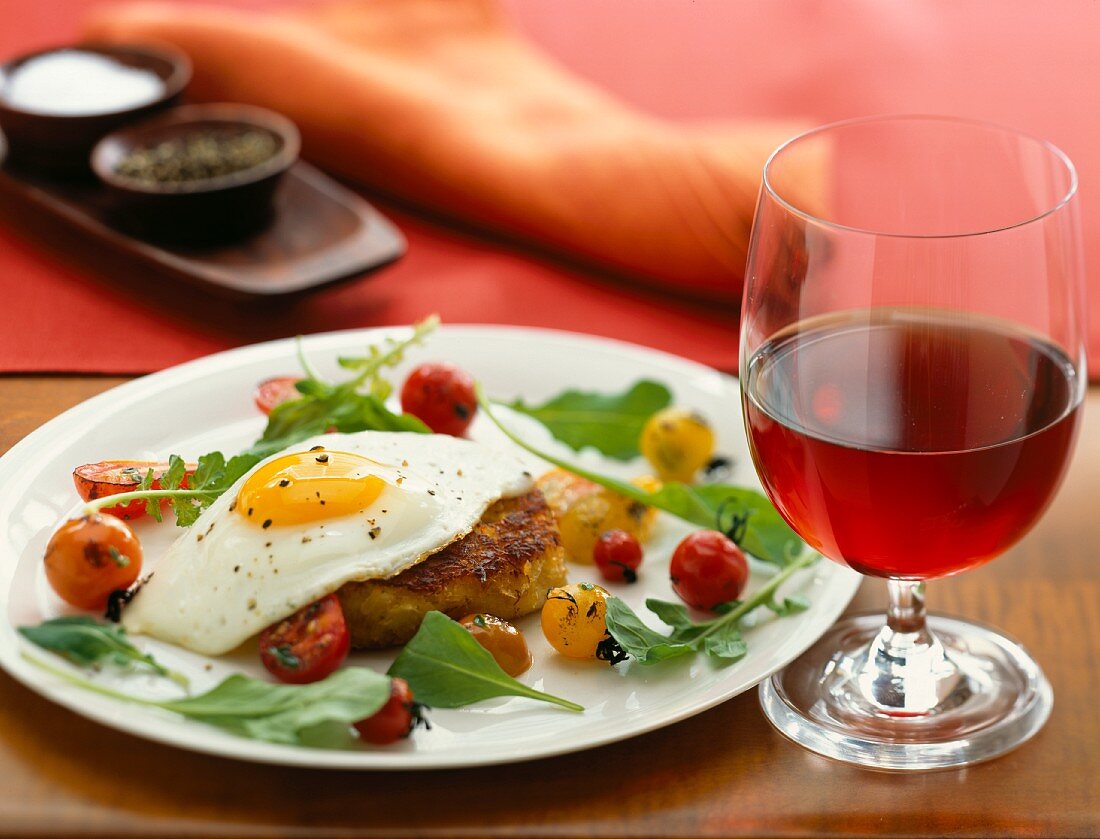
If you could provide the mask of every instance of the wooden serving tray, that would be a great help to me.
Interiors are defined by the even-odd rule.
[[[143,264],[221,294],[239,298],[270,298],[295,294],[351,278],[383,266],[399,258],[406,250],[406,241],[394,225],[358,195],[306,163],[298,162],[286,173],[277,193],[274,220],[266,230],[233,244],[204,247],[179,246],[145,241],[129,234],[113,225],[104,188],[96,181],[59,181],[0,165],[0,196],[9,206],[31,205],[139,264]]]

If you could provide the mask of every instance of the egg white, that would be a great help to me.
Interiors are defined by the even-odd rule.
[[[498,500],[530,491],[533,479],[520,460],[508,452],[450,436],[368,431],[354,434],[329,434],[302,442],[272,458],[317,447],[360,454],[382,464],[377,473],[387,482],[379,497],[361,513],[297,525],[262,527],[260,510],[250,519],[232,509],[241,486],[260,463],[223,494],[174,542],[162,558],[146,558],[153,574],[123,612],[122,622],[129,632],[148,635],[206,655],[223,655],[273,623],[349,582],[392,577],[470,532],[488,507]]]

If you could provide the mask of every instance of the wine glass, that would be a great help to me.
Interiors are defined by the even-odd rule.
[[[767,161],[752,234],[742,313],[740,369],[743,408],[753,460],[766,490],[783,517],[810,545],[834,561],[887,581],[890,603],[886,617],[865,615],[842,620],[803,656],[760,686],[764,712],[781,733],[815,752],[850,763],[887,770],[916,770],[968,765],[1000,755],[1036,734],[1050,714],[1053,698],[1046,676],[1021,646],[993,629],[956,618],[925,615],[925,581],[952,575],[993,559],[1025,534],[1043,513],[1061,481],[1075,441],[1084,390],[1083,282],[1074,167],[1062,152],[1039,139],[997,126],[950,118],[905,116],[847,121],[812,130],[782,145]]]

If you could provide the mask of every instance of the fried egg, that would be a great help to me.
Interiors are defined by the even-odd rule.
[[[257,465],[220,496],[153,566],[153,574],[123,612],[123,625],[132,633],[146,634],[209,656],[226,653],[271,624],[350,582],[392,577],[469,533],[492,503],[530,491],[533,480],[518,457],[481,444],[448,436],[407,433],[365,432],[354,434],[328,434],[302,443]]]

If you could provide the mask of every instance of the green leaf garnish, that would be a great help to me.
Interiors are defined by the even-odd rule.
[[[809,599],[802,595],[794,595],[785,598],[781,604],[773,600],[763,604],[778,616],[783,617],[802,612],[807,610],[811,605]]]
[[[122,553],[114,546],[109,546],[108,551],[109,555],[114,563],[121,568],[126,567],[130,565],[130,558]]]
[[[89,512],[104,507],[144,499],[147,513],[159,522],[162,518],[161,500],[170,500],[177,526],[191,526],[209,505],[261,460],[304,440],[321,435],[334,428],[342,434],[370,430],[430,433],[430,429],[415,416],[391,412],[383,402],[393,388],[381,375],[384,370],[400,362],[410,347],[421,343],[439,324],[438,316],[431,316],[413,327],[412,335],[404,339],[387,338],[381,346],[370,347],[366,356],[340,359],[340,365],[357,373],[350,380],[335,384],[322,379],[309,362],[299,344],[299,358],[306,376],[295,385],[302,397],[280,404],[272,410],[262,436],[246,451],[227,460],[221,452],[212,452],[198,458],[195,474],[187,479],[185,461],[177,455],[170,455],[168,470],[159,478],[159,489],[154,489],[155,474],[149,469],[134,491],[104,497],[88,503],[84,508]]]
[[[669,637],[649,627],[618,597],[607,598],[607,623],[609,632],[625,653],[633,657],[643,664],[650,664],[684,655],[692,651],[691,647],[678,638]]]
[[[157,706],[252,739],[295,745],[300,744],[303,733],[324,723],[341,723],[349,725],[372,716],[389,700],[391,679],[366,668],[346,666],[320,681],[304,685],[273,684],[240,675],[232,675],[206,693],[185,699],[155,702]]]
[[[19,627],[18,632],[34,644],[59,655],[78,666],[95,667],[109,664],[124,670],[151,673],[169,678],[184,686],[189,682],[186,677],[159,664],[151,655],[144,653],[130,642],[124,629],[118,625],[99,622],[88,615],[55,618],[34,626]]]
[[[282,666],[288,669],[294,670],[301,666],[301,660],[286,646],[277,646],[267,648],[268,653]]]
[[[418,631],[394,661],[387,673],[391,676],[403,678],[410,686],[417,700],[432,707],[455,708],[498,696],[521,696],[554,704],[573,711],[584,711],[583,706],[530,688],[506,674],[488,651],[483,648],[466,629],[440,612],[431,610],[424,618]]]
[[[361,383],[377,376],[383,368],[395,366],[404,360],[404,354],[409,347],[421,344],[426,337],[437,328],[440,322],[439,316],[433,314],[413,326],[413,333],[409,338],[400,340],[391,338],[385,339],[383,347],[369,346],[367,355],[359,357],[340,357],[337,362],[346,369],[354,370],[359,373],[357,380]]]
[[[162,708],[252,739],[299,745],[306,731],[325,722],[350,724],[372,716],[390,697],[390,675],[406,679],[420,704],[451,708],[501,696],[520,696],[555,704],[573,711],[583,711],[582,706],[528,687],[508,676],[465,628],[438,612],[431,612],[385,676],[365,668],[347,667],[318,682],[306,685],[280,685],[239,675],[230,676],[205,694],[169,700],[152,700],[126,694],[27,656],[37,666],[84,689],[127,702]],[[152,672],[186,682],[129,643],[122,628],[83,616],[54,620],[18,630],[28,639],[82,667],[111,663],[127,669]],[[288,666],[298,661],[288,650],[275,650],[287,657]]]
[[[230,676],[209,691],[195,696],[169,700],[152,700],[126,694],[25,655],[31,663],[63,680],[86,690],[126,702],[164,709],[247,738],[296,746],[305,743],[309,732],[324,724],[349,725],[372,716],[389,700],[392,680],[367,668],[349,667],[338,670],[324,680],[305,685],[274,684],[240,675]]]
[[[655,599],[646,600],[646,605],[661,621],[671,627],[671,632],[666,635],[647,626],[621,598],[613,597],[607,600],[607,630],[626,654],[645,665],[689,654],[701,652],[723,663],[732,663],[746,655],[747,647],[741,633],[740,621],[755,609],[764,606],[783,616],[805,608],[806,601],[799,596],[789,597],[778,607],[774,599],[776,590],[795,573],[815,563],[821,557],[815,553],[807,553],[793,561],[772,577],[755,593],[746,600],[725,604],[718,617],[695,623],[683,605]]]
[[[639,440],[646,421],[655,413],[671,404],[673,394],[662,384],[649,380],[640,380],[621,394],[604,394],[574,390],[568,390],[540,405],[528,405],[520,398],[508,405],[511,409],[533,417],[543,424],[556,438],[577,452],[590,445],[606,456],[618,460],[629,460],[640,455]]]
[[[700,527],[720,530],[728,534],[746,551],[761,560],[780,566],[790,563],[802,553],[805,544],[779,515],[768,499],[760,493],[748,488],[722,484],[691,486],[677,482],[668,482],[653,492],[566,461],[531,445],[509,429],[497,417],[479,384],[477,390],[479,404],[485,415],[514,443],[541,459],[640,503],[663,510]]]

